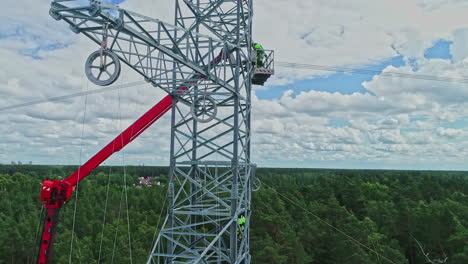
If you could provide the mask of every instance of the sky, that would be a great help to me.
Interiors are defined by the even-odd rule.
[[[322,168],[459,170],[468,170],[468,83],[442,82],[381,76],[384,71],[458,78],[468,77],[468,34],[468,1],[449,0],[254,0],[254,39],[268,49],[274,49],[276,61],[376,70],[379,74],[365,75],[276,67],[276,73],[265,86],[254,86],[252,126],[252,160],[262,167],[299,167]],[[36,164],[81,164],[98,151],[162,97],[164,93],[148,84],[136,87],[14,109],[0,112],[0,163],[8,164],[12,161],[32,162]],[[0,105],[5,106],[100,88],[86,81],[84,63],[88,55],[98,48],[84,37],[71,32],[65,23],[53,20],[48,14],[50,0],[7,0],[0,10]],[[108,160],[105,164],[122,165],[169,165],[169,117],[165,116],[125,149]],[[173,21],[174,0],[110,0],[106,2],[169,22]],[[142,80],[125,66],[116,85]]]

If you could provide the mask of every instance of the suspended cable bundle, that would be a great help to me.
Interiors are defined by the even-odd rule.
[[[403,78],[423,80],[432,81],[447,82],[464,83],[468,83],[468,78],[458,78],[437,76],[429,75],[415,74],[395,72],[385,72],[374,70],[354,68],[340,67],[309,64],[301,64],[297,63],[285,62],[278,61],[275,65],[279,67],[290,68],[305,69],[309,70],[324,71],[346,73],[359,74],[377,76],[375,75],[386,77]]]

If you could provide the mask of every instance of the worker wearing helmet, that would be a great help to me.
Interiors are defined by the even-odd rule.
[[[245,225],[246,219],[244,215],[243,215],[239,218],[238,218],[237,222],[239,226],[239,229],[237,230],[238,234],[239,240],[242,239],[242,235],[245,229]]]
[[[265,60],[266,58],[264,50],[262,45],[258,43],[254,42],[252,44],[253,48],[256,52],[257,62],[257,67],[262,68],[265,66]]]

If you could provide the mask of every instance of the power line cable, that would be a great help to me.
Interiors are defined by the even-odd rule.
[[[0,112],[3,111],[10,110],[18,108],[23,107],[40,104],[49,102],[60,101],[76,97],[86,96],[87,95],[96,94],[108,91],[116,90],[133,87],[145,84],[147,82],[143,81],[136,81],[138,82],[133,82],[125,84],[118,85],[92,90],[82,92],[71,94],[60,96],[47,98],[29,102],[12,105],[4,107],[0,107]]]
[[[294,63],[278,61],[279,62],[274,62],[276,66],[284,68],[290,68],[305,69],[321,71],[325,71],[345,73],[351,73],[367,75],[375,75],[387,77],[414,79],[424,80],[431,81],[448,82],[461,83],[468,83],[468,77],[457,78],[429,75],[418,74],[414,74],[398,72],[384,72],[376,70],[354,68],[331,66],[320,65],[310,64],[306,64]]]
[[[319,221],[324,224],[343,235],[357,245],[365,248],[373,253],[377,256],[381,257],[388,262],[393,264],[397,264],[395,262],[383,255],[372,249],[358,240],[349,235],[345,232],[331,224],[326,221],[306,208],[305,208],[291,199],[287,197],[281,193],[271,186],[263,182],[261,183],[266,186],[282,197],[314,217]]]
[[[464,78],[456,78],[439,76],[403,73],[397,72],[384,72],[375,70],[354,68],[331,66],[309,64],[305,64],[286,62],[279,61],[274,63],[277,67],[286,68],[306,69],[310,70],[323,71],[347,73],[351,73],[367,75],[400,78],[445,82],[460,83],[468,83],[468,77]],[[49,102],[60,101],[76,97],[79,97],[92,94],[96,94],[108,91],[116,90],[133,87],[145,84],[144,80],[135,82],[119,85],[97,89],[89,91],[54,97],[47,98],[8,106],[4,107],[0,107],[0,112],[28,106],[40,104]]]

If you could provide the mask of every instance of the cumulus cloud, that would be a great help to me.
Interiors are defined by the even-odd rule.
[[[468,116],[467,109],[468,88],[466,84],[394,78],[377,75],[361,85],[369,92],[347,94],[309,90],[298,93],[290,89],[277,99],[267,100],[253,96],[252,143],[254,160],[261,166],[419,168],[467,168],[463,159],[468,145],[466,120],[456,127],[450,126]],[[361,67],[383,61],[395,56],[402,56],[407,65],[399,67],[388,66],[384,71],[461,78],[467,75],[468,49],[465,44],[468,37],[466,14],[468,2],[453,0],[412,0],[382,1],[360,0],[353,1],[255,0],[254,36],[255,40],[276,51],[276,58],[281,61],[327,65],[337,65]],[[83,160],[97,151],[164,95],[161,90],[145,85],[115,92],[111,92],[1,112],[0,163],[15,160],[31,160],[38,163],[79,163],[80,151]],[[67,26],[50,18],[48,14],[49,0],[33,1],[20,0],[4,4],[0,12],[0,55],[5,63],[0,69],[0,103],[5,106],[37,99],[95,89],[84,77],[83,64],[87,56],[98,47],[82,36],[71,33]],[[126,149],[125,162],[133,164],[168,164],[169,119],[167,115]],[[174,1],[154,0],[111,1],[126,8],[169,22],[173,22]],[[286,85],[298,80],[327,76],[331,73],[282,68],[263,90],[268,91],[272,85]],[[450,48],[451,60],[424,58],[425,51],[440,40],[452,41]],[[129,82],[142,79],[125,67],[120,82]],[[122,164],[122,156],[118,155],[107,162]],[[86,101],[86,117],[83,125]]]

